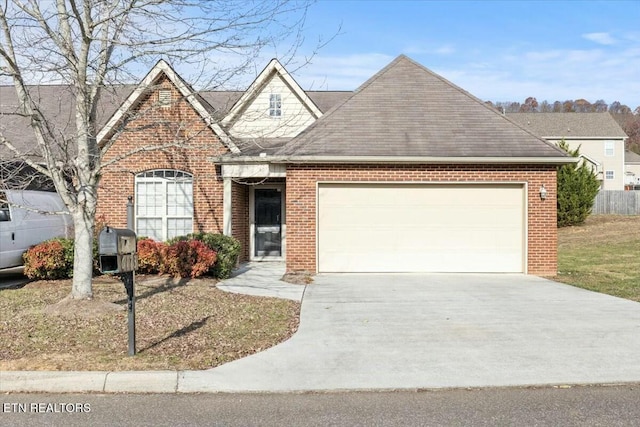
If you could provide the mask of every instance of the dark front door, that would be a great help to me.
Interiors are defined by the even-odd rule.
[[[281,249],[282,243],[282,191],[278,189],[255,189],[254,193],[255,215],[255,247],[254,256],[260,257],[267,256],[271,256],[278,257],[282,255]]]

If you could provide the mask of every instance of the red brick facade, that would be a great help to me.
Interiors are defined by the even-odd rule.
[[[156,85],[155,89],[141,101],[136,109],[137,117],[128,124],[125,131],[121,133],[104,158],[103,163],[107,165],[112,159],[123,158],[105,168],[99,188],[98,217],[103,217],[109,225],[116,227],[125,227],[127,196],[133,196],[135,192],[134,183],[136,174],[144,171],[156,169],[173,169],[187,172],[193,174],[194,231],[221,233],[223,228],[223,183],[218,168],[210,161],[209,157],[227,153],[227,149],[187,101],[181,98],[180,92],[165,78]],[[158,107],[158,89],[168,89],[172,91],[172,99],[176,101],[169,107]],[[168,145],[173,143],[177,145],[160,150],[142,151],[132,155],[128,155],[132,150],[157,146]]]
[[[142,99],[135,110],[140,114],[128,124],[126,131],[121,133],[102,161],[106,164],[114,159],[119,160],[105,168],[99,190],[98,213],[110,226],[125,227],[127,197],[135,194],[135,174],[154,169],[175,169],[193,174],[194,220],[193,225],[194,231],[223,233],[223,202],[224,188],[219,166],[215,166],[209,158],[229,152],[189,103],[184,100],[166,77],[156,85],[156,89]],[[287,271],[316,271],[316,181],[366,181],[389,182],[397,181],[434,182],[528,182],[528,220],[527,267],[529,275],[554,276],[557,268],[556,189],[556,166],[546,165],[322,165],[292,164],[287,167],[286,187],[287,247],[286,253]],[[242,245],[241,260],[248,260],[250,256],[249,200],[250,186],[232,182],[231,219],[231,233]],[[158,107],[158,88],[171,90],[173,99],[178,101],[169,107]],[[146,150],[130,155],[130,151],[147,147],[166,145],[176,142],[176,146],[157,150]],[[543,183],[548,192],[546,200],[541,200],[538,191]]]
[[[557,269],[556,185],[556,166],[514,165],[496,166],[488,165],[306,165],[289,165],[287,171],[286,203],[287,217],[287,270],[316,272],[316,181],[388,181],[457,182],[528,182],[528,231],[527,266],[529,274],[544,276],[555,276]],[[546,200],[540,200],[539,189],[543,183],[548,192]]]
[[[239,257],[240,261],[248,261],[250,256],[249,252],[250,248],[249,223],[249,192],[250,188],[248,185],[244,185],[233,182],[232,185],[232,236],[238,240],[242,246],[242,250]]]

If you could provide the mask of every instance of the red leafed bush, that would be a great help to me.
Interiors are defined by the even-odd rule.
[[[170,274],[174,276],[195,278],[205,274],[215,264],[217,256],[216,252],[211,249],[202,242],[197,240],[190,240],[186,241],[177,241],[166,247],[163,252],[163,262],[160,272]]]
[[[27,250],[23,256],[24,264],[24,275],[31,279],[42,280],[50,280],[70,278],[73,274],[73,259],[74,244],[72,239],[56,238],[38,244]]]
[[[157,274],[162,270],[163,262],[163,254],[166,248],[166,244],[149,239],[142,239],[137,241],[138,268],[138,272],[145,274]]]

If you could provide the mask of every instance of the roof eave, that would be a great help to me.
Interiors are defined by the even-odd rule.
[[[293,78],[277,59],[273,58],[269,63],[251,84],[226,115],[221,121],[221,125],[227,127],[231,127],[240,115],[247,104],[255,98],[274,74],[278,74],[292,90],[293,92],[316,118],[322,117],[322,113],[312,100]]]
[[[266,163],[315,164],[438,164],[547,164],[558,165],[569,164],[578,162],[580,158],[572,157],[460,157],[407,156],[301,156],[297,155],[291,156],[270,156],[243,156],[239,157],[221,156],[210,158],[214,163],[225,164]]]
[[[145,95],[147,90],[151,86],[164,74],[199,115],[204,120],[207,125],[229,150],[234,153],[240,153],[239,149],[218,123],[216,123],[188,86],[182,80],[168,63],[163,60],[159,60],[156,64],[147,74],[135,89],[116,111],[102,129],[98,132],[97,137],[98,142],[100,143],[113,136],[115,127],[122,121],[127,111],[136,107],[140,99]]]
[[[544,139],[549,140],[563,140],[561,139],[570,140],[576,140],[574,139],[583,140],[601,140],[606,139],[611,140],[618,139],[623,140],[629,138],[626,136],[595,136],[591,135],[587,136],[575,135],[569,136],[543,136]]]

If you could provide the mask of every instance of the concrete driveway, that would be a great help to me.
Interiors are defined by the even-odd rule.
[[[178,380],[178,391],[279,391],[357,389],[388,389],[640,382],[640,304],[525,275],[495,275],[405,274],[399,275],[323,274],[317,276],[314,284],[307,287],[303,298],[299,331],[289,340],[267,351],[201,373],[183,372]]]

